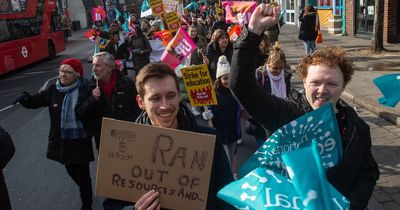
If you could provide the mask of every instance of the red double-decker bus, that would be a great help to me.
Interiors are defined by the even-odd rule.
[[[60,19],[60,15],[58,14],[56,0],[0,0],[0,75],[27,65],[45,58],[53,58],[61,51],[65,50],[64,33],[61,28]]]

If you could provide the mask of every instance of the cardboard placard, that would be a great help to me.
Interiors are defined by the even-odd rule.
[[[165,7],[162,0],[149,0],[149,3],[152,10],[152,15],[155,16],[159,16],[163,14],[164,12],[165,14]]]
[[[177,12],[173,11],[174,12],[170,12],[165,15],[165,19],[167,23],[168,27],[168,28],[171,33],[177,31],[180,27],[179,19],[178,16]]]
[[[181,71],[182,75],[189,98],[190,102],[192,106],[198,106],[217,105],[217,100],[215,91],[213,87],[211,78],[206,64],[199,65],[195,65],[190,67],[182,68]]]
[[[206,205],[215,145],[215,136],[172,129],[168,129],[122,121],[103,117],[96,185],[96,195],[105,197],[134,202],[149,190],[154,189],[160,192],[160,199],[161,207],[172,209],[205,209]]]

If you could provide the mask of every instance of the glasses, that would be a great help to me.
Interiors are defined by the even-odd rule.
[[[65,74],[69,75],[76,74],[76,72],[74,71],[70,71],[64,70],[57,68],[59,69],[55,69],[60,73],[58,74]]]

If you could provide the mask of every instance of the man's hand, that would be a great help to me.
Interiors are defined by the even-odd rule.
[[[251,16],[248,27],[248,30],[259,35],[266,29],[277,24],[279,20],[279,13],[280,7],[278,6],[274,6],[267,4],[259,4],[254,11]]]
[[[92,95],[96,98],[94,99],[99,100],[100,96],[101,96],[101,92],[99,87],[96,87],[96,88],[92,90]]]
[[[140,199],[136,202],[134,210],[160,210],[160,204],[159,197],[159,193],[153,190],[151,190],[147,192],[147,193],[140,197]]]

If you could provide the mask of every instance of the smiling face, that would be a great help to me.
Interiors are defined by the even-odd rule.
[[[305,88],[306,97],[312,108],[316,109],[322,106],[328,102],[332,102],[337,113],[336,104],[345,88],[343,74],[339,67],[337,65],[332,67],[324,64],[318,65],[309,65],[308,70],[307,77],[303,79],[303,83]]]
[[[136,99],[138,104],[141,109],[146,111],[150,120],[152,125],[161,127],[166,128],[178,128],[177,116],[179,108],[179,103],[180,99],[178,90],[177,90],[174,78],[171,76],[167,76],[163,78],[158,78],[154,77],[150,78],[145,82],[143,86],[144,90],[144,97],[137,96]]]
[[[221,83],[222,86],[226,88],[229,88],[229,74],[226,74],[220,77]]]
[[[60,81],[63,86],[68,86],[72,84],[77,80],[78,76],[78,75],[71,66],[67,64],[64,64],[60,66],[59,71],[59,77]]]
[[[193,40],[197,35],[197,29],[194,27],[190,27],[188,33],[189,31],[189,35]]]
[[[218,41],[219,46],[222,48],[226,48],[229,42],[229,40],[227,36],[225,35],[223,35]]]

